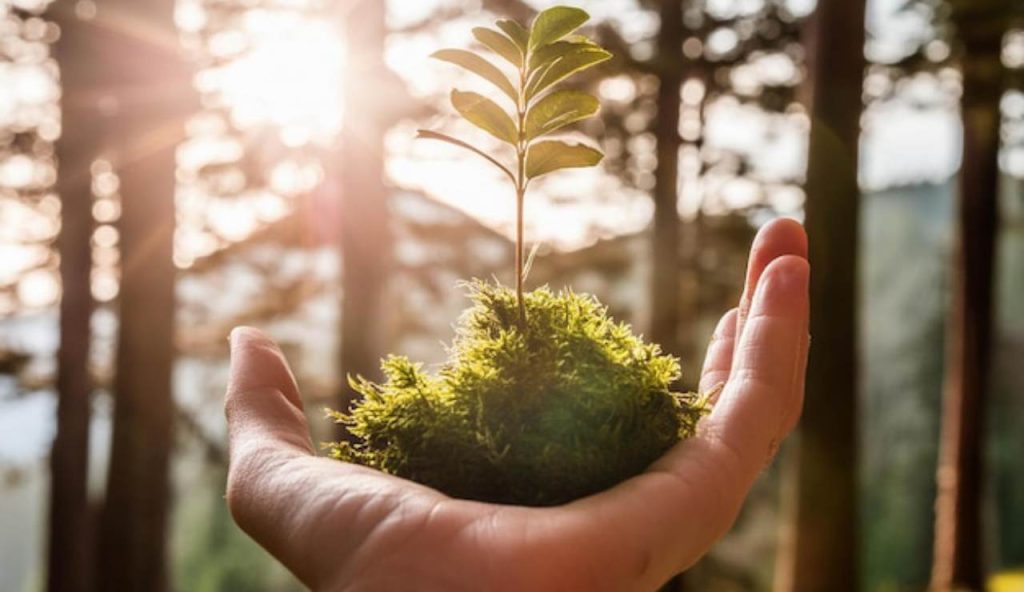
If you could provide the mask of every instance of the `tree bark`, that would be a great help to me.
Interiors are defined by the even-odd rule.
[[[864,70],[865,0],[821,0],[807,30],[809,104],[812,120],[807,181],[806,223],[812,269],[811,294],[811,331],[814,341],[810,352],[805,409],[789,475],[794,481],[787,489],[788,523],[778,557],[775,590],[792,592],[826,590],[837,592],[858,590],[857,464],[858,324],[858,244],[860,193],[858,182],[858,151]]]
[[[384,137],[388,126],[386,110],[391,101],[368,92],[365,85],[352,83],[347,86],[343,135],[337,163],[331,166],[339,172],[336,186],[340,187],[340,252],[342,287],[339,363],[343,382],[338,402],[339,409],[348,409],[357,395],[347,384],[346,376],[362,375],[373,378],[379,375],[380,358],[384,350],[385,302],[391,255],[391,234],[388,205],[389,197],[384,178]],[[378,81],[379,88],[393,83],[383,59],[386,32],[384,3],[374,0],[361,0],[347,10],[346,31],[350,60],[348,71],[350,81]],[[341,438],[349,437],[342,429]]]
[[[90,244],[93,228],[90,164],[101,149],[104,118],[95,105],[78,100],[87,90],[87,69],[94,56],[92,41],[95,32],[89,24],[76,18],[65,4],[51,15],[61,28],[61,37],[55,48],[55,56],[61,70],[62,100],[62,135],[56,146],[59,171],[57,189],[61,199],[61,230],[57,241],[62,289],[60,308],[60,342],[57,355],[57,427],[50,457],[51,470],[47,586],[51,592],[85,592],[91,588],[92,535],[88,497],[89,434],[93,385],[88,365],[91,339],[90,322],[93,310],[90,279],[92,265]]]
[[[113,433],[106,496],[99,522],[96,581],[98,591],[145,590],[159,592],[167,588],[166,551],[169,496],[169,465],[173,440],[174,416],[171,383],[174,354],[174,267],[172,257],[175,222],[175,149],[184,137],[184,119],[196,110],[189,71],[179,53],[173,19],[173,0],[109,0],[100,4],[97,19],[132,23],[132,27],[104,28],[104,64],[113,83],[118,134],[113,165],[121,181],[122,213],[119,225],[122,267],[119,301],[119,330],[114,391]]]
[[[680,232],[681,222],[678,209],[679,157],[682,140],[679,132],[681,100],[680,93],[683,80],[683,58],[681,50],[685,35],[683,20],[683,3],[677,0],[663,0],[659,11],[661,26],[657,41],[659,50],[656,66],[660,75],[657,103],[658,118],[655,133],[657,148],[657,167],[655,172],[653,236],[652,241],[653,261],[651,295],[651,339],[660,345],[665,352],[675,355],[680,354]]]
[[[964,148],[957,222],[958,226],[953,265],[953,300],[948,325],[942,435],[937,482],[935,541],[931,589],[943,591],[957,589],[980,590],[984,588],[982,513],[983,460],[985,403],[989,391],[993,318],[995,239],[998,227],[999,164],[1002,78],[1000,59],[1002,33],[991,27],[991,21],[982,21],[976,29],[966,22],[959,23],[965,51],[963,67],[964,87],[961,101],[964,130]]]

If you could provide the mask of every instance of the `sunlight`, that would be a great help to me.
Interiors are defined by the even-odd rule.
[[[266,123],[279,127],[282,141],[288,146],[299,146],[314,142],[328,142],[341,132],[345,52],[338,30],[328,22],[307,18],[293,12],[260,10],[252,10],[244,17],[244,40],[237,37],[223,37],[220,41],[223,46],[242,44],[248,47],[240,56],[221,67],[208,72],[200,84],[213,86],[230,108],[235,124],[243,129]],[[224,53],[232,53],[232,47],[223,47]]]

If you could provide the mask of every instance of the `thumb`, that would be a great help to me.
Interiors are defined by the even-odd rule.
[[[297,408],[301,410],[302,405],[295,379],[280,349],[275,342],[259,330],[249,327],[235,327],[229,338],[231,353],[231,361],[228,394],[229,398],[233,392],[244,392],[267,388],[277,389]]]
[[[228,507],[237,524],[248,534],[289,567],[304,581],[312,581],[308,564],[303,558],[310,554],[305,547],[298,546],[281,534],[299,523],[297,484],[308,482],[303,464],[315,460],[307,422],[294,378],[278,346],[259,330],[237,327],[230,335],[231,353],[230,374],[225,403],[229,442],[229,460],[226,497]]]
[[[232,465],[237,465],[242,455],[257,451],[289,451],[293,453],[312,454],[313,448],[297,385],[281,350],[271,339],[258,330],[246,327],[239,327],[232,331],[230,338],[231,350],[230,374],[225,401],[225,411],[228,427],[230,458]]]

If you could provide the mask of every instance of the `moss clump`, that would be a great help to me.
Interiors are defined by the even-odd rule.
[[[696,395],[672,393],[670,386],[680,375],[678,360],[660,353],[658,346],[643,343],[628,327],[610,319],[605,308],[590,296],[539,289],[525,296],[527,326],[520,328],[514,291],[478,281],[469,286],[474,305],[461,317],[448,362],[435,377],[404,357],[390,357],[382,363],[386,381],[381,386],[360,378],[350,382],[363,397],[348,413],[329,412],[332,418],[348,427],[356,441],[329,445],[332,457],[368,466],[431,486],[451,496],[489,502],[526,505],[557,505],[600,491],[641,472],[682,438],[692,435],[707,406]]]

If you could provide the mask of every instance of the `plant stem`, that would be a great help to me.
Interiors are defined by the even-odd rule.
[[[519,95],[517,103],[518,115],[519,141],[517,145],[516,196],[516,293],[520,327],[526,329],[526,318],[523,292],[524,276],[524,204],[528,181],[526,177],[526,154],[528,146],[525,129],[527,105],[526,95],[527,67],[530,55],[526,55],[519,73]]]
[[[525,188],[521,187],[517,187],[517,209],[516,214],[517,218],[516,241],[516,291],[520,326],[525,328],[525,310],[523,296],[523,288],[524,280],[523,276],[524,258],[523,223],[523,212],[524,206]]]

